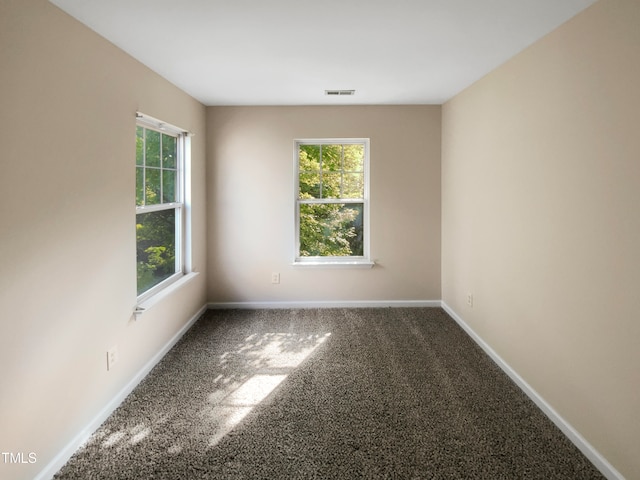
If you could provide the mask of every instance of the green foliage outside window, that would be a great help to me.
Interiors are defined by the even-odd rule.
[[[364,163],[364,144],[343,144],[330,145],[321,145],[300,145],[298,153],[299,191],[299,236],[301,257],[318,256],[363,256]],[[339,200],[362,200],[362,202],[343,202]]]
[[[157,131],[138,126],[136,138],[136,206],[158,205],[177,201],[177,180],[178,176],[177,153],[177,138]],[[136,230],[137,246],[137,291],[139,295],[172,275],[176,272],[176,208],[170,206],[168,209],[137,214]]]
[[[175,209],[150,212],[137,215],[136,233],[137,239],[137,291],[139,295],[174,274],[176,270],[175,261]]]

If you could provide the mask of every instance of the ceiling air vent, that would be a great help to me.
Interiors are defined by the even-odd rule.
[[[330,96],[351,96],[355,94],[355,90],[325,90],[325,95]]]

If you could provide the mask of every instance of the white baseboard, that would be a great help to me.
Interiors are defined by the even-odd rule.
[[[463,329],[545,414],[594,465],[608,480],[625,480],[623,476],[583,437],[563,418],[514,370],[453,310],[445,302],[438,300],[414,300],[412,301],[347,301],[271,302],[213,302],[204,306],[163,346],[127,384],[89,423],[86,427],[73,438],[45,467],[35,478],[35,480],[47,480],[52,478],[77,450],[102,424],[180,339],[207,309],[290,309],[313,308],[373,308],[396,307],[442,307]]]
[[[90,437],[125,399],[171,349],[191,327],[202,314],[209,308],[205,305],[199,309],[199,310],[143,367],[143,368],[134,375],[124,388],[120,390],[86,426],[53,458],[35,478],[34,480],[47,480],[52,478],[64,465],[71,457]]]
[[[374,308],[397,307],[441,307],[441,300],[398,300],[368,301],[364,301],[290,301],[244,302],[213,302],[208,304],[209,309],[297,309],[320,308]]]
[[[624,478],[603,456],[562,417],[514,370],[454,311],[442,300],[441,306],[490,357],[542,411],[564,434],[594,465],[608,480],[624,480]]]

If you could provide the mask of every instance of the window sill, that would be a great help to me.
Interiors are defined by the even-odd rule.
[[[322,260],[316,261],[310,260],[312,261],[295,261],[292,265],[295,267],[302,267],[325,268],[364,268],[368,269],[372,268],[375,264],[375,262],[368,260],[339,261],[320,261]]]
[[[176,291],[199,275],[199,272],[190,272],[181,277],[153,295],[145,299],[137,304],[134,310],[134,316],[136,320],[142,315],[162,300]]]

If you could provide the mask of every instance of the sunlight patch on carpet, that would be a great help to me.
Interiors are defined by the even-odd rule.
[[[328,339],[331,333],[317,334],[265,333],[249,335],[235,350],[225,352],[219,356],[219,365],[222,371],[213,381],[217,388],[208,396],[210,406],[207,410],[207,418],[217,426],[209,441],[209,446],[214,446],[249,414],[252,410],[272,393],[287,377],[295,369],[315,350]]]
[[[226,398],[225,403],[229,405],[242,406],[254,406],[258,404],[272,392],[286,377],[286,375],[254,375]]]

